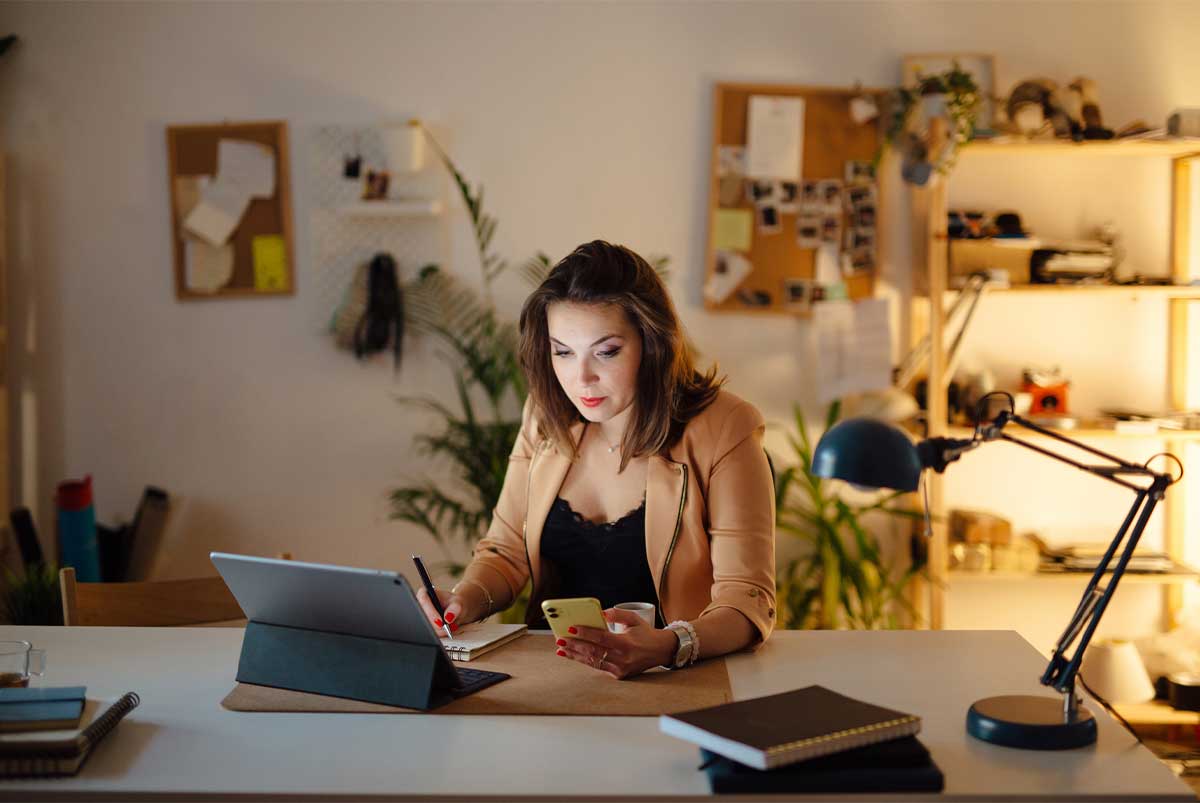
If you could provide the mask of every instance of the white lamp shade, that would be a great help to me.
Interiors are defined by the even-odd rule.
[[[383,127],[382,137],[387,156],[388,168],[392,173],[409,173],[421,171],[424,164],[424,134],[417,122],[413,120],[389,124]]]
[[[1085,653],[1081,667],[1081,674],[1089,686],[1109,703],[1136,703],[1149,701],[1155,696],[1154,688],[1136,647],[1132,642],[1121,639],[1104,639],[1091,644]]]

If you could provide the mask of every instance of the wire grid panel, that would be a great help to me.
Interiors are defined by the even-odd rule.
[[[367,170],[387,169],[386,153],[380,129],[375,127],[324,126],[315,128],[311,136],[309,151],[309,183],[312,200],[309,228],[312,248],[313,268],[311,282],[313,298],[313,325],[323,331],[327,330],[353,279],[356,269],[381,251],[391,254],[398,264],[400,281],[407,281],[425,264],[442,262],[444,233],[440,216],[351,216],[338,210],[360,201]],[[389,199],[442,199],[440,177],[435,168],[427,167],[419,173],[392,175]],[[359,179],[343,178],[344,159],[355,154],[362,157]]]

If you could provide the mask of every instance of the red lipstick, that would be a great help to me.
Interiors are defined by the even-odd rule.
[[[580,401],[589,408],[598,406],[604,401],[606,397],[580,397]]]

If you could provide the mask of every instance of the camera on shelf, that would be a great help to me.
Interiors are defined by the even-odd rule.
[[[1064,378],[1058,367],[1048,370],[1025,369],[1022,374],[1022,391],[1030,394],[1031,399],[1029,410],[1031,415],[1046,415],[1063,416],[1069,414],[1068,403],[1068,393],[1069,381]]]

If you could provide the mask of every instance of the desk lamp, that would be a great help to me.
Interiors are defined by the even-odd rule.
[[[981,740],[1017,748],[1047,750],[1080,747],[1097,741],[1094,716],[1081,703],[1074,684],[1081,659],[1156,506],[1168,487],[1183,477],[1182,463],[1172,454],[1155,455],[1143,465],[1135,464],[1064,436],[1014,413],[1012,395],[998,391],[980,399],[979,412],[986,410],[989,396],[1007,396],[1008,408],[999,412],[991,422],[980,421],[970,439],[930,438],[914,444],[901,429],[880,420],[865,418],[850,418],[831,427],[818,443],[813,456],[813,471],[818,476],[841,479],[855,485],[913,492],[917,490],[922,471],[929,468],[941,474],[950,463],[986,442],[1003,439],[1132,490],[1136,494],[1132,506],[1089,581],[1078,606],[1057,643],[1040,682],[1063,694],[1063,699],[1031,695],[994,696],[976,701],[967,714],[967,732]],[[1013,424],[1079,449],[1103,461],[1098,464],[1087,464],[1015,437],[1003,430]],[[1180,465],[1178,477],[1149,469],[1149,462],[1162,455]],[[1106,586],[1100,583],[1118,550],[1122,549]],[[1069,658],[1066,654],[1078,637],[1078,646]]]

